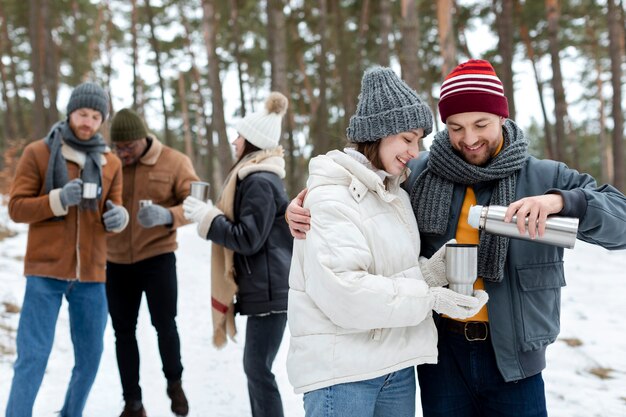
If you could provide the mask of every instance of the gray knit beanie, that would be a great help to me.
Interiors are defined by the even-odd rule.
[[[364,72],[356,113],[351,117],[347,131],[347,139],[352,142],[373,142],[392,135],[420,128],[424,128],[424,137],[432,131],[433,116],[429,107],[407,84],[398,77],[392,69],[385,67],[374,67]]]
[[[94,83],[89,82],[85,82],[74,88],[72,92],[68,103],[66,112],[68,117],[74,111],[81,108],[89,108],[98,111],[102,114],[104,120],[108,116],[109,100],[108,95],[101,87]]]

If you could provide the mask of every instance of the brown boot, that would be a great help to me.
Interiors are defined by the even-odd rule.
[[[143,406],[141,401],[127,401],[120,417],[147,417],[146,412]]]
[[[180,380],[179,381],[171,382],[168,381],[167,393],[171,401],[171,409],[174,414],[178,417],[184,417],[188,415],[189,409],[188,402],[184,392],[182,388],[182,384]]]

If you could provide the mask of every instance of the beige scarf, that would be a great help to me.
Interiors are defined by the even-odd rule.
[[[213,338],[214,345],[219,348],[225,346],[228,337],[235,341],[236,329],[234,317],[234,298],[237,291],[235,280],[234,255],[233,251],[212,242],[211,277],[211,300],[212,304]],[[275,172],[284,178],[284,169],[283,148],[279,146],[275,148],[253,152],[242,159],[231,171],[225,181],[224,188],[215,206],[222,211],[229,221],[234,222],[234,203],[238,177],[242,179],[250,173],[258,171],[268,171]]]

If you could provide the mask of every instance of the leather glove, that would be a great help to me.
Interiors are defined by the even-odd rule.
[[[122,206],[116,205],[110,200],[107,200],[106,203],[107,210],[102,216],[106,231],[110,231],[118,229],[122,227],[125,221],[125,210]]]
[[[213,204],[211,200],[204,202],[192,196],[188,196],[183,203],[183,207],[184,217],[188,220],[196,223],[200,223],[203,219],[213,208]]]
[[[452,318],[461,319],[466,319],[476,315],[489,299],[488,294],[482,290],[475,290],[473,296],[468,296],[457,293],[449,289],[437,287],[429,289],[434,298],[433,310],[441,314],[444,314]]]
[[[82,198],[82,181],[79,177],[71,181],[70,181],[63,186],[60,192],[60,197],[61,203],[65,209],[71,206],[74,206],[79,204]]]
[[[173,221],[172,215],[169,209],[162,206],[152,204],[154,205],[143,206],[139,211],[137,215],[137,219],[140,225],[145,228],[149,228],[162,225],[171,225]]]
[[[446,244],[452,244],[456,243],[456,239],[451,239],[429,258],[423,257],[419,257],[419,265],[424,279],[429,287],[439,287],[447,285],[445,257],[446,249]]]

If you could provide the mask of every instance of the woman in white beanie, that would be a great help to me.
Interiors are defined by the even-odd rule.
[[[287,365],[288,376],[297,393],[304,393],[304,406],[307,417],[357,416],[362,417],[413,417],[415,413],[415,365],[437,362],[437,333],[432,317],[432,309],[457,319],[473,316],[487,300],[486,292],[477,292],[474,297],[461,295],[441,286],[446,281],[442,252],[419,265],[420,240],[417,226],[407,194],[399,185],[407,176],[406,163],[419,154],[419,140],[432,131],[432,114],[427,105],[389,68],[376,67],[365,72],[356,113],[350,120],[347,136],[353,147],[313,158],[309,165],[308,193],[303,206],[311,212],[311,227],[304,240],[295,241],[291,267],[288,314],[291,337]]]
[[[288,104],[287,97],[277,92],[271,92],[263,110],[248,115],[237,123],[238,136],[233,142],[237,159],[226,180],[220,198],[214,207],[211,201],[204,202],[190,196],[183,203],[185,218],[198,223],[198,232],[201,237],[212,241],[212,263],[211,280],[212,294],[213,342],[218,347],[224,346],[228,336],[235,337],[234,313],[248,315],[243,363],[248,382],[248,389],[253,417],[283,417],[283,410],[280,394],[271,368],[282,339],[287,319],[288,274],[292,250],[292,238],[283,217],[289,201],[282,180],[285,176],[283,150],[279,143],[282,119]]]

